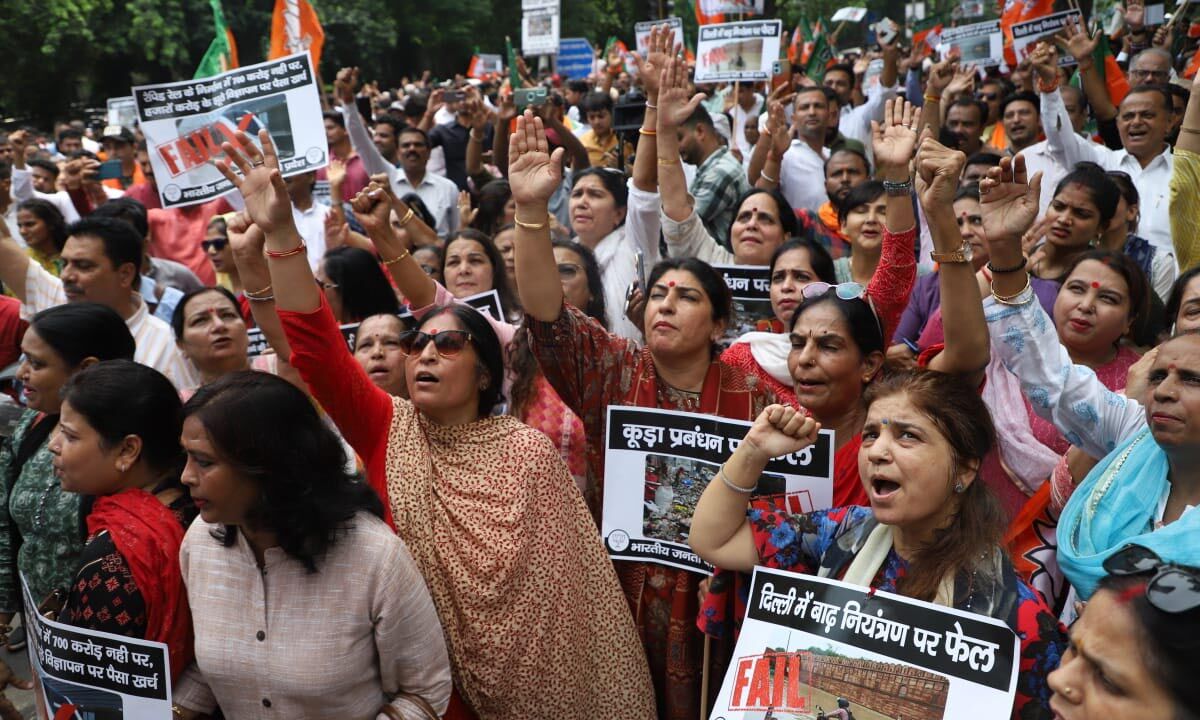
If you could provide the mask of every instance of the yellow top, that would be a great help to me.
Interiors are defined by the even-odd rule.
[[[1174,153],[1174,167],[1169,183],[1170,227],[1176,260],[1181,274],[1200,262],[1200,155],[1186,150],[1176,149]]]

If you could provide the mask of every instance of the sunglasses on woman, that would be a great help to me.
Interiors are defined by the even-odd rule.
[[[409,356],[421,354],[432,340],[439,355],[444,358],[453,358],[460,354],[472,337],[469,332],[461,330],[443,330],[430,334],[422,331],[410,330],[401,334],[399,338],[399,346],[402,353]]]
[[[228,239],[212,239],[210,240],[203,240],[201,244],[204,251],[212,251],[221,252],[228,244]]]
[[[1158,610],[1172,614],[1184,613],[1200,608],[1200,571],[1164,562],[1153,550],[1131,543],[1104,560],[1103,568],[1109,575],[1122,576],[1152,575],[1146,587],[1146,597],[1150,604]]]
[[[848,282],[835,284],[819,281],[808,284],[801,289],[801,294],[804,301],[815,300],[826,295],[829,291],[833,291],[836,297],[845,301],[860,299],[866,302],[874,318],[882,336],[883,332],[881,321],[865,286],[856,282]]]

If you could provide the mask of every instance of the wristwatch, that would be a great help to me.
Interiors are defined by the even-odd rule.
[[[940,264],[951,263],[971,263],[973,255],[972,246],[967,241],[963,241],[962,246],[957,250],[943,253],[936,251],[931,251],[930,256],[932,261]]]

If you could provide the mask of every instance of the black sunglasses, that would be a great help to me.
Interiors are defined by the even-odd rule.
[[[214,250],[218,252],[223,251],[228,244],[228,239],[212,239],[210,240],[203,240],[201,244],[203,249],[206,251]]]
[[[406,355],[416,355],[422,353],[428,344],[432,341],[439,355],[444,358],[453,358],[460,354],[471,339],[470,333],[462,330],[444,330],[431,334],[420,331],[412,330],[401,334],[399,340],[400,351]]]
[[[1172,614],[1184,613],[1200,608],[1200,571],[1164,562],[1153,550],[1131,543],[1104,560],[1103,568],[1108,574],[1116,576],[1133,576],[1154,573],[1146,588],[1146,596],[1151,605],[1161,611]]]

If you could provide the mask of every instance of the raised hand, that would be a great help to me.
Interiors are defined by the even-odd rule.
[[[1051,44],[1046,42],[1039,42],[1029,56],[1029,61],[1042,83],[1051,85],[1057,78],[1057,54]]]
[[[1174,44],[1174,30],[1171,25],[1166,24],[1161,26],[1156,30],[1152,40],[1152,46],[1165,50],[1170,51]]]
[[[927,82],[926,92],[931,95],[940,96],[946,92],[947,88],[955,78],[959,68],[958,60],[952,56],[948,56],[932,66]]]
[[[350,203],[355,216],[366,232],[369,238],[373,239],[381,233],[390,233],[391,229],[389,220],[392,208],[386,185],[373,180],[369,185],[359,192]]]
[[[980,183],[981,208],[985,234],[990,244],[998,242],[1018,242],[1038,217],[1042,174],[1039,170],[1030,181],[1027,175],[1024,158],[1020,154],[1015,159],[1003,157],[1000,165],[989,169],[986,176]]]
[[[236,257],[246,257],[262,259],[265,240],[265,234],[250,218],[244,210],[232,216],[227,222],[227,235],[231,249]]]
[[[699,92],[689,98],[687,83],[687,67],[683,58],[675,57],[666,66],[661,74],[658,108],[658,132],[673,131],[689,118],[706,95]]]
[[[512,92],[502,93],[499,96],[500,103],[498,109],[497,118],[504,128],[507,128],[508,123],[517,116],[517,112]]]
[[[791,141],[791,133],[786,118],[785,108],[782,102],[772,101],[768,106],[767,134],[771,143],[770,150],[773,157],[780,160],[790,147]]]
[[[1093,54],[1098,44],[1098,37],[1093,37],[1074,16],[1069,16],[1060,34],[1055,38],[1055,42],[1063,49],[1074,57],[1080,65],[1080,70],[1091,67]]]
[[[236,149],[229,141],[221,144],[226,158],[216,162],[217,169],[238,189],[244,199],[246,211],[254,222],[267,234],[294,224],[292,216],[292,205],[280,168],[276,150],[268,132],[264,129],[259,131],[260,150],[244,132],[238,131],[235,136],[240,146]]]
[[[915,148],[918,135],[915,129],[917,113],[913,105],[906,100],[896,99],[886,101],[883,123],[872,121],[873,146],[876,162],[882,168],[901,170],[906,173]]]
[[[646,58],[642,60],[636,52],[631,58],[643,83],[648,101],[654,103],[659,94],[662,71],[674,53],[675,49],[672,43],[674,35],[669,26],[663,25],[656,25],[651,28]]]
[[[974,94],[976,80],[977,76],[975,67],[972,65],[960,65],[955,69],[953,79],[949,82],[945,89],[945,94],[955,97],[966,95],[970,96]]]
[[[472,208],[470,192],[464,190],[459,192],[457,202],[460,213],[460,222],[462,227],[470,227],[478,211]]]
[[[344,215],[340,212],[328,212],[325,217],[324,224],[324,228],[326,244],[326,250],[332,249],[346,245],[349,234],[349,227]]]
[[[355,102],[355,93],[358,86],[359,78],[359,69],[356,67],[346,67],[339,70],[335,78],[334,85],[336,97],[344,104],[351,104]]]
[[[526,110],[524,114],[518,117],[516,130],[509,138],[509,181],[514,202],[518,205],[527,204],[546,204],[562,182],[562,157],[564,150],[558,147],[551,155],[542,120]]]
[[[344,162],[336,157],[331,155],[327,169],[327,179],[329,180],[331,187],[339,187],[343,184],[346,174],[346,167]]]
[[[1124,12],[1124,16],[1125,22],[1131,31],[1137,32],[1145,28],[1145,6],[1143,0],[1128,0]]]
[[[937,210],[950,209],[953,203],[962,171],[966,161],[966,156],[963,152],[948,148],[927,135],[922,141],[916,157],[916,166],[918,181],[919,198],[928,215]]]
[[[760,413],[743,441],[759,454],[759,459],[765,462],[773,458],[784,456],[797,452],[813,444],[816,440],[821,426],[814,419],[791,407],[785,405],[775,404],[767,407]]]

